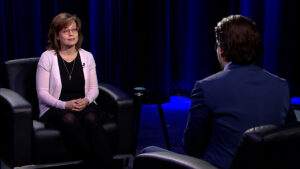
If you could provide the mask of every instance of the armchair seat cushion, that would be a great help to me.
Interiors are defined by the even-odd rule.
[[[52,162],[61,162],[75,160],[80,160],[80,157],[77,157],[68,150],[64,142],[62,137],[61,132],[55,129],[45,128],[45,126],[40,126],[44,123],[39,122],[35,122],[35,128],[33,133],[34,135],[33,139],[34,137],[33,143],[34,141],[33,154],[33,162],[36,164],[42,164]],[[103,124],[104,131],[107,131],[107,134],[112,147],[113,149],[114,147],[112,146],[116,143],[117,137],[117,124],[113,122]],[[40,125],[36,124],[40,123]]]
[[[69,160],[80,159],[75,157],[67,150],[62,138],[61,134],[58,130],[45,128],[43,129],[39,129],[34,131],[34,137],[33,143],[34,141],[33,148],[33,163],[37,164],[41,164],[45,163],[69,161]]]

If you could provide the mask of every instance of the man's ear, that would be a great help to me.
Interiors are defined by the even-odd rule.
[[[220,54],[223,54],[224,51],[223,48],[219,47],[219,50]]]

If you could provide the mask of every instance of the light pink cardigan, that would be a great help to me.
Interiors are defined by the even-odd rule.
[[[39,117],[41,117],[49,108],[53,107],[61,109],[65,109],[66,102],[59,100],[60,95],[62,87],[60,73],[58,65],[57,55],[56,55],[54,50],[47,50],[40,57],[37,69],[36,76],[36,87],[39,103],[40,114]],[[83,68],[85,83],[85,96],[89,101],[89,103],[94,102],[99,93],[98,88],[98,84],[96,72],[96,67],[94,59],[91,53],[85,50],[81,49],[80,48],[79,52]]]

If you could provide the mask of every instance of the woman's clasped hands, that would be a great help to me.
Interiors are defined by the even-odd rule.
[[[66,102],[66,109],[68,109],[74,111],[82,111],[89,103],[88,99],[86,98],[78,98],[80,99],[71,100]]]

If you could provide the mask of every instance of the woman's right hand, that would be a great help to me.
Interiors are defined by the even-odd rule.
[[[65,109],[72,110],[74,110],[76,102],[76,100],[69,100],[71,101],[67,101],[65,107]]]

